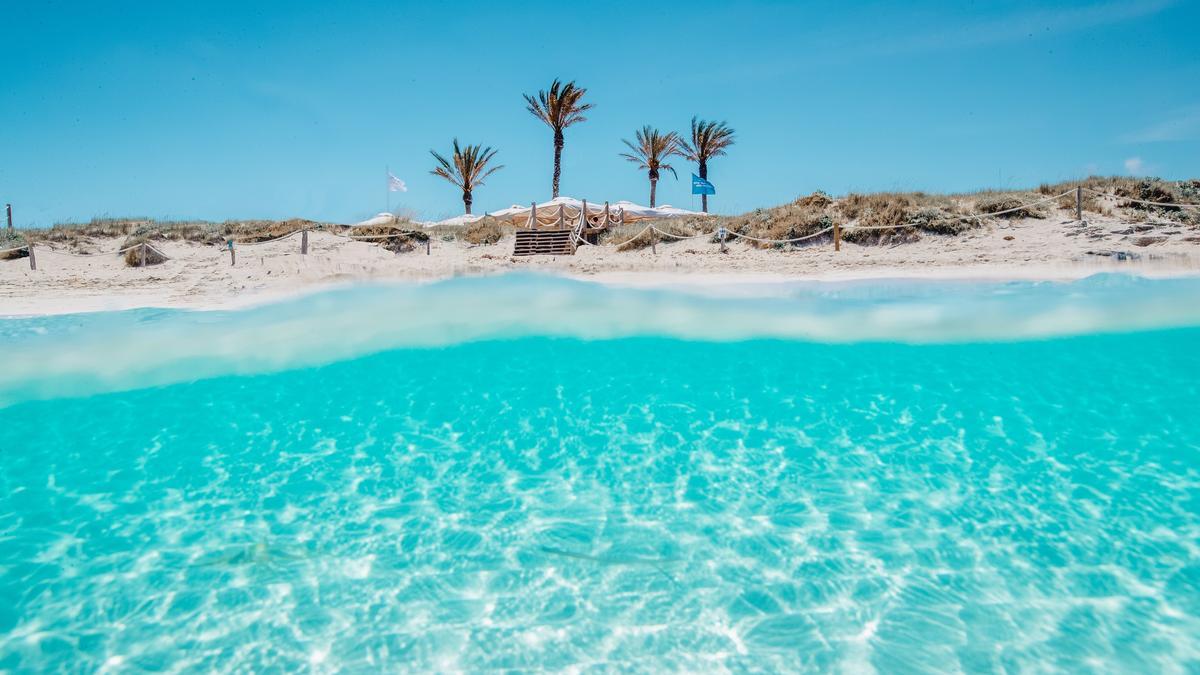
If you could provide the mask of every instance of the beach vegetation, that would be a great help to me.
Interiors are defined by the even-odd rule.
[[[149,238],[143,234],[138,234],[126,238],[121,245],[121,249],[126,249],[123,255],[123,259],[126,265],[130,267],[150,266],[164,263],[168,258],[152,245],[142,247],[137,245],[149,243]]]
[[[452,155],[448,158],[433,150],[429,151],[438,164],[430,173],[446,180],[461,189],[463,202],[466,214],[472,214],[473,191],[484,184],[485,179],[503,167],[503,165],[489,166],[498,151],[481,145],[460,146],[456,137],[452,144]]]
[[[1037,191],[1044,195],[1052,195],[1073,190],[1077,185],[1084,188],[1082,204],[1084,211],[1122,218],[1131,222],[1142,222],[1148,219],[1175,222],[1182,224],[1200,224],[1200,210],[1180,207],[1174,204],[1200,204],[1200,179],[1173,181],[1156,178],[1144,178],[1125,176],[1091,176],[1084,179],[1041,185]],[[1061,208],[1073,211],[1075,207],[1074,194],[1060,199],[1057,205]],[[1160,203],[1159,205],[1138,203],[1143,201]]]
[[[254,243],[272,240],[302,229],[314,230],[320,228],[321,224],[314,221],[302,219],[290,219],[279,221],[231,221],[224,223],[216,237],[206,236],[206,243],[220,243],[228,238],[233,238],[242,243]],[[168,232],[164,233],[168,239],[187,234],[186,232]]]
[[[1105,208],[1098,198],[1092,192],[1083,192],[1080,201],[1081,210],[1086,213],[1103,213]],[[1076,197],[1073,193],[1059,198],[1055,203],[1056,208],[1074,213],[1076,206]]]
[[[389,224],[356,226],[351,230],[346,227],[343,233],[360,238],[367,243],[374,244],[393,253],[405,253],[414,251],[419,248],[423,250],[426,243],[430,238],[430,233],[419,226],[411,223],[401,221],[394,224]]]
[[[709,232],[713,227],[712,219],[694,216],[679,218],[665,218],[636,221],[613,227],[601,236],[600,244],[622,244],[615,250],[622,251],[631,251],[649,247],[653,244],[661,245],[674,243],[680,240]],[[656,228],[659,232],[645,230],[649,226]]]
[[[11,260],[28,256],[28,251],[24,249],[16,250],[7,250],[24,246],[27,242],[21,230],[10,230],[0,230],[0,251],[4,251],[0,256],[0,260]]]
[[[917,240],[919,236],[917,229],[911,224],[918,207],[918,202],[924,197],[923,193],[887,193],[868,194],[851,193],[837,203],[837,208],[848,220],[859,226],[873,229],[850,229],[842,234],[843,240],[860,244],[881,244],[904,243]]]
[[[677,179],[676,171],[667,161],[673,156],[679,156],[682,152],[678,135],[674,132],[664,132],[647,125],[635,132],[635,141],[622,140],[631,152],[620,154],[623,158],[638,165],[638,169],[646,169],[650,185],[649,196],[649,206],[653,209],[656,205],[656,187],[662,170],[670,171]]]
[[[381,240],[379,246],[384,249],[394,253],[407,253],[419,250],[423,251],[426,244],[430,239],[427,233],[420,230],[410,230],[401,230],[396,236]]]
[[[1047,217],[1046,209],[1039,205],[1027,205],[1032,201],[1036,201],[1036,195],[1016,194],[984,198],[978,201],[975,206],[979,213],[992,215],[996,217],[1008,220],[1032,218],[1037,219],[1043,219]]]
[[[750,213],[724,218],[722,223],[729,231],[767,241],[745,240],[748,245],[758,248],[794,248],[826,243],[832,239],[832,232],[818,234],[821,230],[845,223],[845,217],[833,207],[834,200],[824,193],[817,192],[799,198],[788,204],[768,209],[758,209]],[[802,241],[780,242],[802,238]]]
[[[566,128],[586,120],[585,112],[593,107],[593,104],[582,101],[587,91],[572,81],[564,83],[555,78],[548,89],[539,91],[536,95],[523,94],[529,112],[553,130],[553,155],[552,198],[558,198],[559,192],[561,169],[561,158],[565,140],[564,132]]]
[[[468,225],[463,232],[463,239],[469,243],[479,245],[484,245],[495,244],[503,237],[504,231],[496,218],[486,217]]]
[[[909,222],[915,229],[926,233],[944,235],[956,235],[978,226],[974,219],[964,217],[942,207],[934,206],[924,206],[913,213]]]
[[[950,195],[918,192],[854,193],[838,197],[818,190],[781,205],[736,215],[704,216],[635,221],[603,231],[598,243],[611,245],[627,241],[650,225],[681,238],[710,233],[723,226],[732,233],[769,241],[742,240],[744,244],[758,248],[790,249],[830,243],[832,232],[819,233],[838,224],[845,241],[865,245],[891,245],[915,241],[924,236],[952,236],[991,225],[1004,218],[1048,217],[1052,214],[1073,217],[1074,193],[1029,210],[995,216],[987,214],[1072,191],[1077,183],[1045,184],[1031,191],[986,191]],[[65,222],[46,228],[21,228],[2,235],[0,250],[28,244],[53,244],[71,252],[86,254],[121,248],[136,241],[178,241],[220,246],[231,237],[241,244],[267,241],[303,229],[364,237],[390,235],[388,239],[366,241],[396,251],[423,249],[426,238],[494,246],[518,227],[510,222],[488,216],[470,225],[425,227],[401,218],[388,225],[351,226],[298,219],[278,220],[233,220],[221,222],[158,220],[142,217],[103,217],[84,222]],[[1200,226],[1200,210],[1174,205],[1200,203],[1200,181],[1166,181],[1120,177],[1094,177],[1082,180],[1085,211],[1131,223],[1168,222],[1195,229]],[[646,233],[618,250],[635,250],[652,245],[670,246],[679,239]],[[23,250],[0,254],[0,260],[24,257],[28,254]],[[1138,203],[1133,199],[1166,203],[1162,208]],[[855,229],[855,226],[879,226],[887,229]],[[778,243],[808,237],[802,241]]]
[[[735,143],[735,131],[724,122],[701,120],[692,117],[690,137],[680,139],[680,149],[683,157],[689,161],[696,162],[698,166],[698,176],[702,179],[708,179],[708,162],[712,159],[726,154],[726,149]],[[701,195],[702,211],[708,213],[708,194]]]

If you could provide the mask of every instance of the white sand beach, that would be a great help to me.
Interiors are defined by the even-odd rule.
[[[482,275],[518,271],[549,273],[624,285],[713,285],[792,280],[844,280],[862,278],[1023,279],[1069,280],[1098,273],[1119,271],[1155,276],[1200,274],[1200,233],[1188,225],[1134,226],[1114,218],[1095,218],[1085,225],[1053,218],[1008,221],[953,236],[924,235],[919,242],[891,245],[860,245],[844,241],[839,252],[827,241],[801,248],[756,249],[740,241],[729,242],[727,254],[706,238],[657,245],[657,250],[617,251],[611,246],[582,246],[575,255],[514,257],[511,236],[489,246],[434,240],[429,248],[396,255],[372,243],[351,240],[321,231],[310,234],[310,253],[301,256],[299,238],[238,247],[237,264],[231,267],[228,252],[219,247],[186,242],[154,242],[170,260],[144,268],[128,267],[120,255],[68,256],[62,246],[37,245],[37,271],[30,270],[27,258],[0,261],[0,315],[32,315],[154,307],[206,309],[240,307],[347,283],[390,281],[430,281],[464,275]],[[116,250],[122,239],[93,239],[91,250]],[[1104,252],[1128,252],[1124,260]]]

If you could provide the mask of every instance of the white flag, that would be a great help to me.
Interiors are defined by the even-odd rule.
[[[388,190],[391,192],[407,192],[406,184],[400,179],[396,177],[389,172],[388,175]]]

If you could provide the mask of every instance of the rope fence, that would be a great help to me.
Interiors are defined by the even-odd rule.
[[[306,230],[301,228],[271,239],[256,241],[239,241],[233,240],[239,245],[251,246],[271,243],[284,240],[302,232],[306,232]]]
[[[751,236],[721,226],[711,231],[685,235],[664,231],[652,223],[624,241],[604,244],[590,242],[584,235],[584,231],[604,229],[598,222],[610,227],[626,224],[624,210],[612,213],[606,203],[602,212],[588,209],[585,202],[583,208],[559,207],[557,216],[544,224],[534,204],[525,225],[530,229],[534,224],[561,225],[571,224],[570,237],[573,246],[610,246],[619,249],[651,232],[674,241],[717,237],[723,253],[729,237],[765,244],[793,244],[814,239],[832,233],[836,250],[840,250],[842,235],[844,231],[873,231],[894,230],[921,226],[918,222],[888,225],[835,224],[802,236],[784,239],[777,239]],[[1006,215],[1075,195],[1076,222],[1083,222],[1082,197],[1084,192],[1148,206],[1176,208],[1200,208],[1200,204],[1161,202],[1123,197],[1080,186],[1066,192],[998,211],[987,213],[948,214],[951,219],[974,220],[982,224],[987,219]],[[37,245],[40,252],[79,258],[97,258],[107,255],[120,255],[141,247],[141,267],[146,265],[145,251],[152,251],[166,261],[171,258],[149,242],[140,242],[116,250],[91,253],[78,253]],[[231,266],[236,264],[236,247],[265,245],[286,240],[298,234],[302,235],[301,254],[308,254],[308,228],[300,228],[269,239],[257,241],[239,241],[231,236],[220,249],[229,253]],[[366,242],[388,240],[409,236],[406,232],[371,235],[355,235],[349,232],[324,231],[341,239]],[[0,250],[0,255],[27,250],[31,269],[36,270],[35,242]],[[426,253],[431,254],[430,240],[426,238]],[[650,243],[653,248],[657,243],[656,236]],[[1178,223],[1153,223],[1165,225]]]
[[[108,255],[119,255],[142,246],[150,246],[146,243],[138,243],[127,247],[107,252],[103,251],[92,253],[77,253],[64,250],[54,249],[47,246],[42,247],[44,251],[57,255],[61,255],[79,258],[96,258]],[[160,251],[153,249],[161,255]]]
[[[819,231],[800,237],[785,239],[780,239],[758,238],[732,231],[728,231],[728,233],[738,238],[744,239],[761,243],[776,243],[780,244],[793,243],[812,239],[836,230],[834,226],[829,226]]]
[[[644,234],[649,231],[655,229],[653,225],[648,225],[636,235],[625,241],[614,245],[615,248],[620,248],[640,238]],[[600,246],[597,244],[590,244],[594,246]]]
[[[711,237],[713,233],[703,233],[691,235],[679,235],[661,230],[654,226],[654,230],[658,233],[664,236],[677,240],[684,240],[702,237]]]

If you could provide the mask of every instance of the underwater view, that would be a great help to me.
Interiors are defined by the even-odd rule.
[[[1200,278],[1148,279],[1107,274],[1075,282],[792,282],[707,288],[619,288],[531,274],[416,284],[353,286],[239,311],[142,310],[0,319],[4,366],[0,371],[0,671],[452,671],[515,670],[950,672],[1034,671],[1185,672],[1200,669]]]

